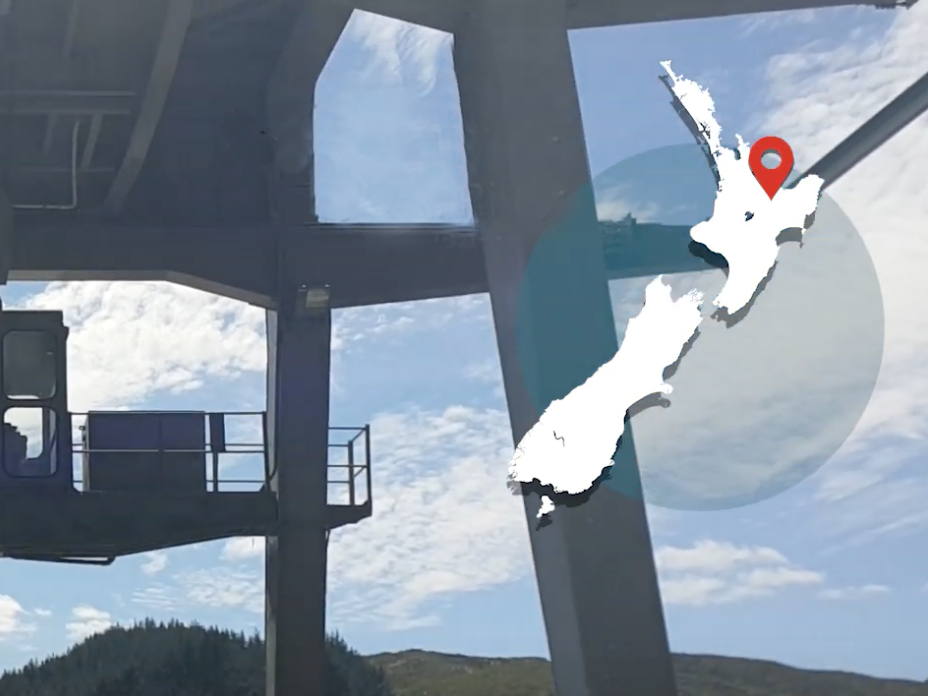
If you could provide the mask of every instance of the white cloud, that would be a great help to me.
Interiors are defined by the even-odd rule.
[[[737,546],[710,540],[702,540],[687,548],[673,547],[667,546],[659,548],[656,553],[657,567],[662,572],[682,572],[703,571],[717,573],[724,573],[747,564],[771,566],[788,564],[787,560],[780,552],[768,547]]]
[[[797,566],[776,549],[760,546],[742,546],[704,539],[688,547],[661,546],[655,552],[663,599],[669,605],[701,606],[730,603],[771,596],[790,589],[822,585],[825,574]],[[470,578],[460,578],[461,568],[470,557],[440,569],[419,550],[412,562],[406,560],[405,548],[422,549],[422,541],[417,539],[388,554],[360,544],[342,553],[357,551],[365,553],[351,568],[332,569],[335,586],[331,603],[338,620],[348,620],[374,610],[378,619],[393,628],[407,628],[437,624],[439,618],[433,613],[421,610],[422,604],[447,592],[469,591],[487,585],[465,569]],[[254,611],[261,611],[261,583],[257,574],[238,576],[234,582],[222,581],[220,591],[215,587],[221,574],[218,570],[202,576],[203,588],[197,591],[205,603],[215,606],[251,606]],[[227,544],[228,558],[239,560],[256,557],[264,546],[260,542],[252,544]],[[881,592],[878,585],[824,591],[821,596],[853,595],[866,596]],[[520,519],[512,523],[524,528],[524,522]],[[499,579],[506,575],[497,570],[494,574]],[[421,573],[417,582],[412,573]]]
[[[239,561],[257,558],[264,558],[265,551],[264,538],[233,538],[226,542],[221,553],[221,559],[225,561]]]
[[[41,608],[35,608],[32,613],[41,618],[47,618],[51,617],[54,613],[50,610]]]
[[[484,386],[491,388],[490,392],[497,403],[505,404],[506,400],[505,391],[499,359],[496,357],[490,359],[469,364],[464,367],[463,373],[466,378]]]
[[[389,79],[395,81],[402,80],[406,71],[411,69],[415,80],[427,90],[431,89],[436,81],[438,60],[443,51],[448,51],[451,44],[451,34],[363,11],[355,10],[345,32],[361,42],[363,46],[373,52],[375,60],[373,64]]]
[[[643,193],[631,183],[625,181],[609,186],[597,183],[595,192],[597,217],[602,222],[618,222],[630,215],[639,223],[665,222],[682,214],[691,219],[694,208],[692,202],[679,203],[675,202],[669,204],[665,201],[659,202],[641,197]],[[699,84],[712,88],[708,80],[700,79]],[[716,94],[719,90],[713,88],[712,93]],[[716,76],[715,80],[722,80]]]
[[[350,605],[398,627],[427,613],[425,603],[448,594],[485,589],[521,578],[530,568],[529,546],[521,501],[509,493],[500,469],[511,453],[512,443],[507,416],[501,411],[451,407],[442,412],[395,414],[379,417],[372,422],[372,430],[384,444],[378,455],[373,486],[374,518],[359,525],[334,532],[331,548],[331,568],[336,598],[352,596]]]
[[[68,637],[71,641],[80,641],[92,635],[105,631],[113,625],[112,617],[108,612],[86,605],[80,605],[73,608],[71,612],[71,620],[65,626]]]
[[[502,379],[501,368],[498,358],[495,358],[482,361],[465,366],[464,373],[467,378],[478,382],[496,384],[501,383]]]
[[[262,374],[266,368],[265,311],[240,302],[169,283],[153,282],[76,282],[50,284],[21,301],[18,308],[62,310],[70,333],[68,341],[69,379],[69,399],[72,410],[78,412],[96,408],[116,408],[137,406],[159,392],[188,392],[220,380],[227,382],[240,376]],[[392,339],[415,330],[431,330],[468,316],[481,316],[485,305],[478,298],[463,297],[423,302],[339,310],[333,317],[333,351],[348,350],[371,338]]]
[[[228,566],[209,567],[178,573],[153,585],[135,590],[132,594],[132,602],[152,612],[176,616],[181,613],[195,614],[204,608],[240,610],[255,614],[262,614],[264,610],[264,581],[262,568],[251,566],[239,566],[232,568]],[[244,557],[233,557],[228,560],[241,561]],[[260,545],[263,550],[263,538]]]
[[[231,608],[242,609],[255,613],[263,613],[265,604],[263,575],[251,569],[239,569],[231,571],[227,568],[215,568],[197,571],[180,575],[176,578],[183,592],[183,599],[192,604],[217,608]]]
[[[741,20],[741,33],[746,36],[761,32],[769,32],[788,27],[800,25],[808,25],[812,23],[824,13],[822,9],[807,9],[805,10],[792,10],[759,14],[747,17]]]
[[[35,626],[24,621],[27,613],[17,601],[8,595],[0,594],[0,643],[14,637],[20,637],[24,634],[30,633],[35,630]]]
[[[174,613],[179,608],[179,603],[176,588],[163,583],[135,590],[132,594],[132,602],[156,611]]]
[[[821,501],[831,503],[830,531],[844,535],[861,534],[861,541],[914,529],[928,522],[922,508],[928,485],[912,458],[924,449],[924,439],[928,434],[928,329],[928,247],[923,228],[928,209],[923,185],[928,176],[928,116],[923,115],[828,190],[859,229],[872,255],[882,287],[886,325],[886,345],[877,391],[845,451],[816,477]],[[779,134],[791,143],[801,169],[828,151],[928,70],[928,4],[920,3],[908,10],[897,12],[886,35],[875,37],[856,33],[833,48],[810,47],[800,52],[779,56],[770,62],[771,108],[763,130]]]
[[[924,288],[928,281],[921,272],[928,257],[928,246],[920,232],[928,204],[922,195],[928,116],[922,116],[829,190],[860,230],[874,259],[883,289],[888,335],[880,392],[861,427],[861,434],[877,431],[908,436],[928,431],[928,380],[919,380],[913,368],[923,363],[922,349],[928,342],[928,315],[924,311]],[[928,70],[928,46],[923,39],[928,27],[928,5],[921,5],[899,14],[885,38],[845,42],[833,51],[780,56],[769,67],[773,97],[778,106],[766,125],[790,140],[800,164],[809,164],[827,151]]]
[[[668,605],[683,605],[698,606],[728,603],[769,596],[790,588],[822,584],[824,574],[792,565],[780,552],[768,547],[741,546],[709,540],[702,540],[689,547],[664,546],[657,549],[655,554],[663,598]]]
[[[166,552],[162,551],[154,551],[145,554],[146,562],[141,565],[141,570],[147,575],[154,575],[164,570],[168,563],[168,557]]]
[[[365,347],[366,342],[376,339],[381,345],[384,341],[408,338],[413,332],[432,331],[448,326],[450,322],[473,321],[485,321],[487,314],[487,299],[481,296],[464,296],[375,306],[336,310],[333,314],[333,335],[337,336],[339,350],[349,351]]]
[[[622,220],[629,214],[639,222],[650,222],[656,220],[662,211],[656,204],[645,202],[630,202],[623,199],[613,192],[606,192],[597,197],[596,210],[598,220],[606,222],[613,222]]]
[[[855,600],[884,595],[891,593],[891,588],[884,585],[870,584],[861,586],[852,586],[840,588],[835,588],[822,591],[820,595],[823,599],[832,600]]]
[[[183,392],[199,388],[210,379],[231,379],[247,372],[261,371],[265,368],[264,312],[242,303],[173,284],[152,282],[126,283],[85,282],[81,283],[53,283],[24,302],[25,309],[62,309],[69,328],[69,401],[74,411],[106,407],[113,408],[137,404],[159,391]]]

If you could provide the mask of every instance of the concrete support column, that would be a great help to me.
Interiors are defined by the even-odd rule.
[[[584,190],[590,177],[566,27],[564,0],[474,0],[470,14],[455,33],[454,62],[460,92],[473,210],[481,232],[494,319],[514,440],[518,441],[538,418],[522,378],[532,369],[546,398],[560,398],[615,353],[617,344],[592,193]],[[540,497],[529,493],[524,500],[558,696],[672,696],[676,693],[644,504],[601,486],[582,506],[558,509],[552,524],[539,528],[535,518]],[[577,264],[565,263],[557,282],[534,282],[523,297],[548,324],[545,340],[534,340],[530,359],[517,360],[516,319],[521,280],[532,248],[542,234],[567,214],[577,242],[571,251]],[[620,450],[626,466],[636,467],[630,433]],[[552,343],[552,334],[566,338]]]
[[[268,368],[267,394],[268,436],[272,470],[271,489],[277,494],[281,524],[277,537],[266,539],[266,696],[323,696],[325,673],[325,611],[327,552],[326,497],[330,372],[331,313],[327,307],[310,316],[299,316],[293,310],[293,302],[286,303],[279,312],[267,312]]]
[[[268,432],[273,475],[270,485],[278,497],[280,526],[277,538],[267,539],[266,562],[266,696],[323,696],[325,688],[325,617],[328,526],[326,521],[331,329],[330,306],[307,308],[297,290],[307,273],[305,260],[291,258],[286,233],[279,233],[277,267],[279,312],[268,312]],[[300,224],[316,222],[313,147],[313,117],[316,82],[352,11],[319,1],[285,0],[298,8],[297,20],[268,85],[266,98],[268,127],[275,144],[275,168],[271,184],[272,214],[279,221]]]

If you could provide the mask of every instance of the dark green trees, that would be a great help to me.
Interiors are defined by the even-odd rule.
[[[0,695],[5,696],[263,696],[265,688],[264,669],[264,647],[260,638],[199,626],[186,626],[179,623],[159,624],[149,620],[130,628],[117,627],[90,638],[63,655],[48,659],[39,664],[31,663],[21,670],[0,676]],[[347,646],[339,636],[329,638],[327,646],[329,671],[327,677],[327,696],[393,696],[381,670],[371,665]]]

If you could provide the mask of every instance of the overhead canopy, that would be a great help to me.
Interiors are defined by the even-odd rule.
[[[779,11],[803,10],[853,5],[890,8],[915,4],[914,0],[649,0],[569,0],[567,14],[568,29],[577,29],[761,13]],[[470,0],[445,0],[438,2],[431,0],[329,0],[346,6],[449,32],[453,31],[469,8]]]

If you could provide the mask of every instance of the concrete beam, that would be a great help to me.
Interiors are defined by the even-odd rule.
[[[356,226],[317,225],[311,235],[301,234],[293,227],[281,240],[282,248],[287,250],[283,257],[286,275],[307,284],[328,284],[332,289],[332,307],[361,306],[472,294],[486,291],[486,277],[482,267],[482,247],[478,244],[455,246],[454,241],[464,242],[455,235],[467,235],[476,240],[477,233],[458,228],[427,225],[399,226],[360,225]]]
[[[578,29],[668,21],[752,14],[779,11],[802,10],[847,6],[863,6],[892,8],[908,6],[915,3],[905,0],[650,0],[646,2],[628,2],[624,0],[570,0],[567,11],[569,29]]]
[[[114,491],[104,494],[49,496],[44,490],[4,489],[0,494],[0,552],[11,553],[82,557],[126,555],[237,536],[251,536],[271,533],[277,528],[277,500],[262,492],[176,493],[154,496],[147,492],[140,493]]]
[[[121,209],[141,171],[164,109],[192,17],[194,0],[168,0],[162,32],[145,93],[139,108],[136,119],[122,163],[114,178],[104,202],[104,209],[108,215],[115,216]]]
[[[266,243],[268,230],[252,228],[128,227],[115,224],[78,225],[69,226],[58,218],[52,223],[32,222],[33,218],[23,215],[16,218],[15,250],[8,279],[15,281],[65,281],[88,280],[119,281],[169,281],[265,307],[273,305],[276,265],[275,248]]]
[[[16,220],[16,244],[9,279],[21,281],[170,281],[271,309],[276,308],[278,255],[284,260],[289,275],[309,284],[328,284],[332,289],[332,306],[337,308],[406,301],[486,292],[481,248],[472,229],[435,225],[307,225],[299,226],[267,225],[214,227],[177,226],[141,227],[104,224],[66,226],[60,221],[41,223],[21,215]]]
[[[457,296],[488,292],[481,236],[471,227],[444,225],[344,225],[334,224],[207,227],[193,226],[136,227],[101,223],[65,227],[62,223],[40,223],[21,215],[16,221],[17,239],[9,279],[23,281],[75,281],[79,280],[170,281],[271,309],[276,308],[277,258],[280,248],[288,274],[309,283],[328,284],[332,289],[332,306],[338,308]],[[603,224],[609,279],[705,270],[711,266],[688,251],[688,228],[647,225],[628,226]]]
[[[616,352],[617,342],[592,191],[584,137],[567,32],[564,0],[477,0],[468,19],[455,33],[454,62],[459,88],[471,190],[494,190],[499,194],[493,204],[474,200],[474,215],[480,225],[487,278],[513,436],[517,443],[538,417],[525,380],[533,380],[544,401],[563,397]],[[536,516],[540,503],[538,494],[523,488],[525,508],[558,696],[613,696],[618,693],[672,696],[676,693],[643,497],[621,496],[601,486],[583,505],[560,508],[553,523],[539,528]],[[566,215],[574,244],[559,271],[558,283],[528,281],[522,285],[526,264],[538,239]],[[544,316],[547,325],[517,326],[519,302],[531,302],[533,316]],[[631,472],[637,470],[630,434],[627,430],[617,463]],[[551,340],[551,336],[570,336],[570,341]]]

